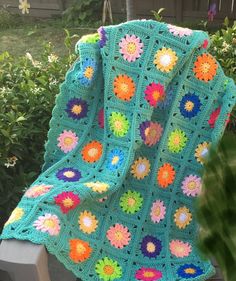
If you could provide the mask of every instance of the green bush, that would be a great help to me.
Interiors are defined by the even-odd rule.
[[[43,160],[44,145],[47,135],[48,127],[55,98],[59,90],[59,84],[64,80],[65,74],[70,65],[75,58],[70,52],[71,38],[68,33],[65,42],[68,49],[68,55],[59,58],[53,51],[53,48],[50,43],[45,45],[40,61],[36,61],[29,53],[20,58],[12,57],[9,53],[5,52],[0,55],[0,141],[0,229],[12,209],[14,208],[22,194],[23,190],[32,183],[39,173]]]

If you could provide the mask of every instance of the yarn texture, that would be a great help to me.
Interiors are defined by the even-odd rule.
[[[45,151],[43,171],[37,179],[26,191],[20,202],[6,223],[0,238],[26,240],[42,245],[81,280],[157,281],[206,280],[214,274],[214,268],[209,261],[203,259],[197,248],[198,226],[195,219],[195,201],[201,190],[201,174],[210,146],[216,146],[224,131],[229,115],[236,101],[236,87],[232,79],[225,76],[221,67],[214,57],[207,52],[209,38],[205,32],[192,30],[150,20],[136,20],[117,25],[100,27],[97,34],[84,37],[76,45],[78,59],[67,73],[65,81],[61,86],[52,115]]]

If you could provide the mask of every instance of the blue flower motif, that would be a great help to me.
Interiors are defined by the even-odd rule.
[[[181,266],[180,266],[177,271],[177,273],[179,276],[180,277],[188,279],[190,278],[194,278],[203,274],[203,270],[199,267],[194,265],[195,264],[185,264]]]
[[[148,235],[144,237],[141,243],[141,250],[144,256],[151,258],[156,258],[160,253],[162,249],[162,245],[161,240],[157,239],[157,238],[150,235]]]
[[[194,94],[190,93],[187,93],[182,99],[180,102],[180,111],[182,115],[186,118],[192,119],[191,118],[197,115],[200,110],[201,105],[202,105],[198,96]]]
[[[108,156],[108,161],[107,165],[108,169],[110,169],[112,171],[116,170],[121,166],[124,161],[124,152],[122,150],[118,149],[115,149],[111,150]]]
[[[89,58],[85,58],[81,63],[82,63],[82,67],[81,71],[78,76],[80,83],[84,86],[90,86],[95,76],[96,71],[97,69],[97,65],[95,61],[93,59]]]
[[[68,113],[68,116],[74,119],[76,119],[78,120],[87,116],[88,109],[88,105],[86,101],[81,99],[82,98],[74,98],[68,101],[65,111]]]
[[[59,180],[63,180],[65,182],[73,182],[78,181],[81,177],[81,172],[79,170],[72,168],[64,168],[60,170],[59,170],[56,175]]]

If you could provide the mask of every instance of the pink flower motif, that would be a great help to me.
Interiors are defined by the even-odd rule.
[[[142,43],[140,38],[135,36],[136,35],[131,35],[131,36],[127,34],[124,38],[122,38],[119,44],[120,48],[120,52],[123,56],[123,58],[129,62],[133,62],[140,57],[140,56],[143,51],[143,43]]]
[[[28,197],[29,198],[35,198],[43,195],[50,191],[50,190],[53,186],[54,185],[49,185],[42,184],[38,185],[35,185],[31,187],[25,192],[24,196]]]
[[[183,258],[189,256],[190,252],[191,254],[192,249],[191,245],[188,243],[184,243],[183,241],[177,240],[172,240],[169,244],[169,246],[171,254],[179,258]]]
[[[46,232],[48,232],[51,236],[55,236],[59,234],[60,230],[60,222],[57,216],[49,213],[45,213],[43,216],[39,216],[37,220],[33,223],[33,226],[38,230],[45,233]]]
[[[194,197],[199,195],[201,191],[201,178],[195,175],[190,175],[186,177],[182,183],[182,187],[183,193],[187,195],[188,196],[192,196]]]
[[[135,274],[135,278],[138,280],[145,281],[156,281],[162,278],[162,272],[153,268],[147,268],[143,267],[138,270],[137,270]]]
[[[169,24],[166,26],[168,26],[169,32],[170,32],[175,36],[183,37],[185,36],[189,36],[194,32],[191,29],[187,28],[185,28]]]
[[[61,133],[57,139],[58,141],[58,146],[64,153],[68,153],[69,152],[75,148],[78,142],[78,138],[75,133],[70,130],[71,131],[68,131],[64,130],[63,133]]]
[[[150,106],[156,107],[158,103],[164,100],[165,96],[164,86],[162,84],[153,82],[154,83],[149,84],[146,88],[144,92],[145,94],[145,99],[149,102]]]
[[[153,204],[152,206],[150,216],[151,214],[151,219],[154,223],[158,223],[162,220],[164,219],[166,212],[166,208],[163,201],[159,200],[156,200]]]
[[[126,227],[121,224],[118,224],[118,223],[111,227],[110,227],[108,231],[107,232],[107,237],[111,244],[112,245],[116,248],[122,249],[123,247],[128,245],[131,238],[131,235],[127,227]]]
[[[56,204],[60,206],[62,213],[66,214],[67,213],[72,210],[75,209],[80,202],[80,197],[72,192],[63,192],[54,197],[54,199]]]
[[[221,111],[221,107],[219,107],[212,112],[208,121],[208,123],[212,129],[213,128],[215,127],[215,124],[218,118]],[[230,120],[225,121],[228,123],[229,121]]]
[[[99,127],[103,129],[104,127],[104,110],[105,109],[101,108],[98,114],[98,121]]]
[[[207,39],[206,39],[203,41],[202,48],[206,49],[207,48],[209,43]]]

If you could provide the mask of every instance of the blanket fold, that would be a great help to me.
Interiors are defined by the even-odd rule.
[[[207,34],[201,31],[196,31],[150,20],[137,20],[113,26],[100,27],[96,35],[85,36],[75,45],[80,57],[68,72],[65,81],[62,85],[52,115],[46,148],[43,172],[27,191],[5,225],[1,238],[6,239],[14,238],[42,244],[78,277],[84,280],[116,280],[129,281],[138,280],[147,281],[206,280],[214,274],[214,269],[210,262],[202,258],[196,245],[198,226],[195,220],[195,210],[194,203],[201,190],[201,172],[210,147],[217,144],[224,131],[230,112],[235,104],[236,90],[233,80],[225,76],[220,66],[213,56],[208,53],[209,39]]]

